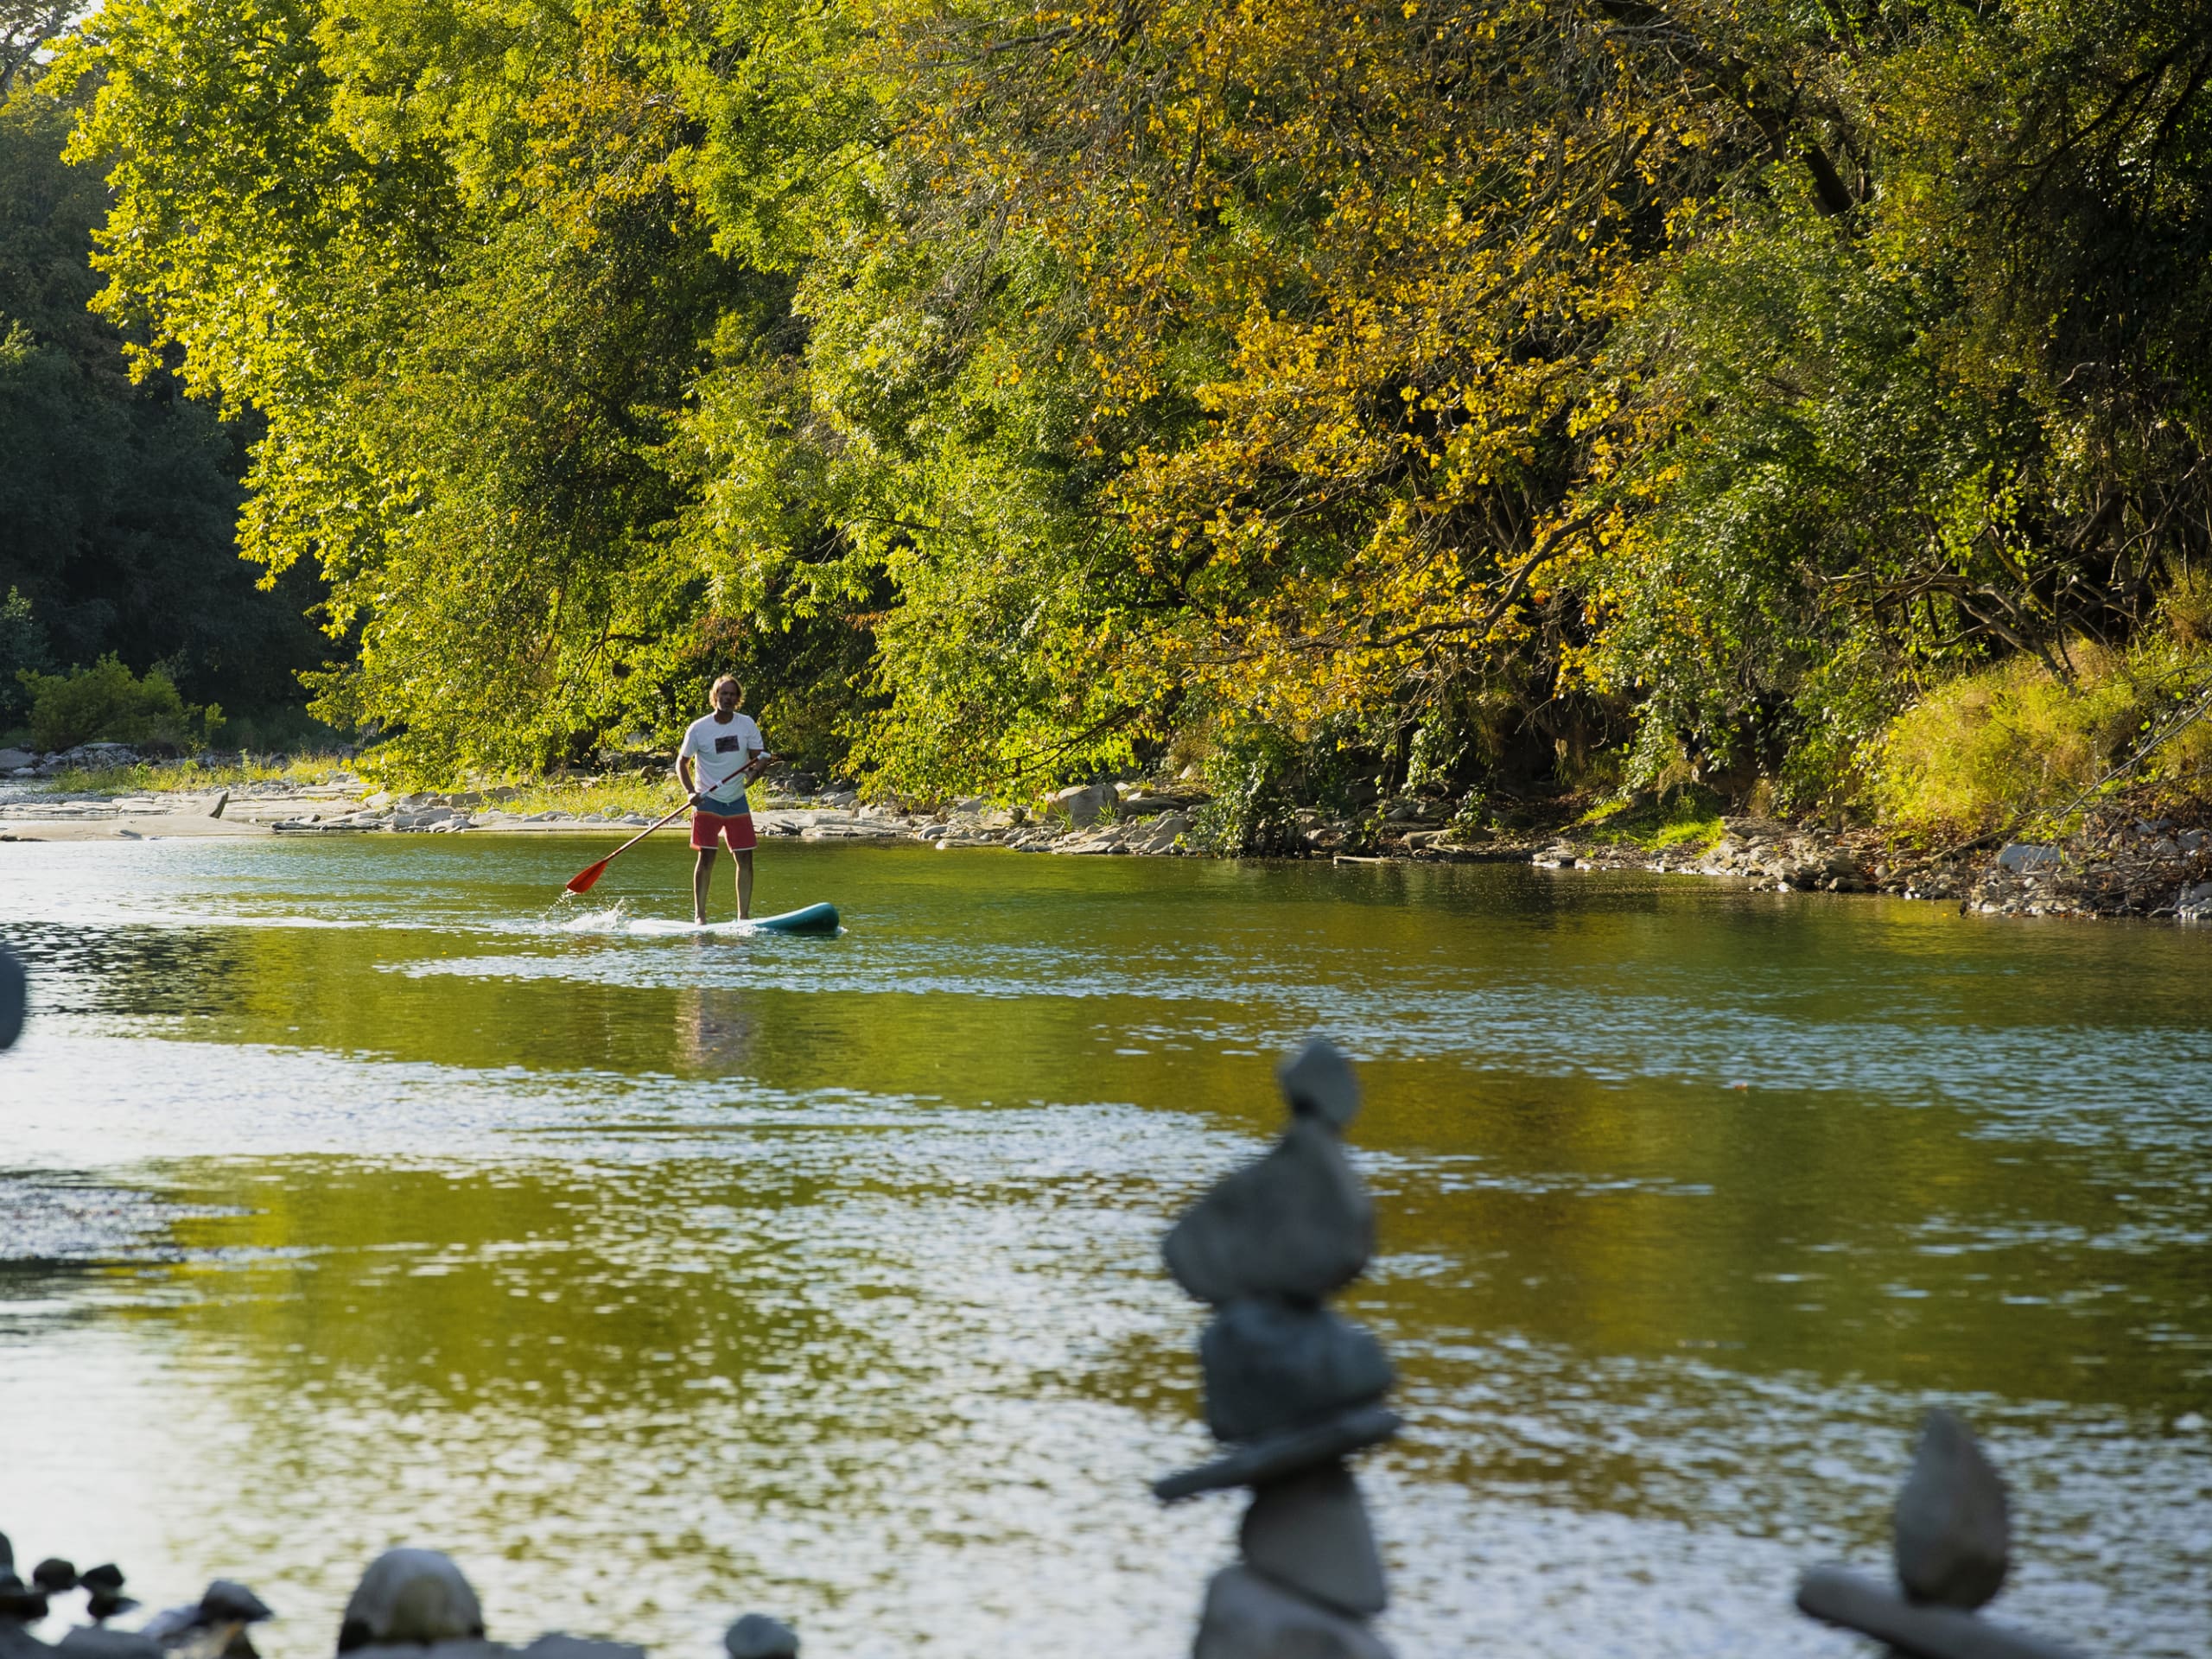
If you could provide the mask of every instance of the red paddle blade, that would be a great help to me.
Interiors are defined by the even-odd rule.
[[[597,882],[611,861],[611,857],[596,862],[581,872],[566,884],[566,891],[579,894],[587,892]]]

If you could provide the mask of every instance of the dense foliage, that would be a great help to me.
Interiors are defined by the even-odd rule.
[[[733,664],[776,695],[767,721],[903,789],[1013,789],[1180,747],[1260,803],[1282,778],[1379,763],[1387,781],[1715,775],[1812,801],[1852,782],[1883,725],[1923,687],[2013,655],[2066,684],[2150,627],[2162,591],[2206,562],[2212,41],[2183,0],[1815,4],[1778,0],[1133,0],[1094,10],[949,0],[109,0],[63,66],[90,102],[73,154],[109,170],[102,305],[193,391],[257,422],[243,546],[273,573],[314,566],[359,657],[321,683],[326,709],[384,726],[396,759],[427,770],[536,761],[689,713],[703,672]]]
[[[155,365],[142,385],[130,383],[117,328],[86,308],[100,283],[88,265],[93,229],[108,210],[98,173],[60,161],[73,115],[22,71],[11,25],[57,27],[59,6],[0,10],[0,82],[15,81],[15,95],[0,105],[0,730],[19,723],[32,699],[18,672],[92,664],[111,652],[142,672],[157,665],[190,696],[266,712],[302,701],[296,671],[321,663],[329,650],[302,613],[315,595],[313,572],[305,570],[282,592],[257,592],[254,571],[236,558],[235,535],[244,456],[239,439]]]

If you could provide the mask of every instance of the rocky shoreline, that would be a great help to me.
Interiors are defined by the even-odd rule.
[[[2212,922],[2212,809],[2181,810],[2116,800],[2094,812],[2063,842],[1986,842],[1929,852],[1870,830],[1832,830],[1749,816],[1725,817],[1720,835],[1654,849],[1570,823],[1545,829],[1471,830],[1449,820],[1447,804],[1412,798],[1382,802],[1357,820],[1299,810],[1291,829],[1305,855],[1344,864],[1521,862],[1555,870],[1636,870],[1738,881],[1755,891],[1866,893],[1954,905],[1961,913]],[[109,745],[93,747],[0,775],[0,841],[238,835],[337,836],[368,833],[601,833],[642,829],[653,821],[642,812],[518,810],[516,788],[392,793],[339,772],[315,784],[256,781],[208,792],[58,797],[44,779],[64,765],[132,764],[137,758]],[[1210,799],[1201,790],[1175,784],[1104,783],[1062,790],[1028,809],[968,797],[930,810],[861,802],[852,789],[800,789],[773,779],[756,795],[755,823],[763,840],[923,842],[943,850],[977,848],[1070,856],[1203,856],[1198,817]],[[684,834],[681,818],[663,833]]]

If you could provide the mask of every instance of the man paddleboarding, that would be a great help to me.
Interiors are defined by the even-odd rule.
[[[744,690],[735,677],[725,675],[715,681],[709,694],[714,710],[688,727],[677,753],[677,776],[692,804],[691,845],[696,853],[694,877],[695,923],[705,925],[708,889],[719,842],[726,841],[736,861],[735,886],[739,919],[749,919],[756,841],[746,787],[750,776],[771,760],[755,721],[740,711]]]

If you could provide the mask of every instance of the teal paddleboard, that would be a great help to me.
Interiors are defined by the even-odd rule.
[[[751,919],[748,925],[754,930],[798,934],[835,934],[840,928],[839,912],[830,903],[817,903],[796,910],[769,917]]]

